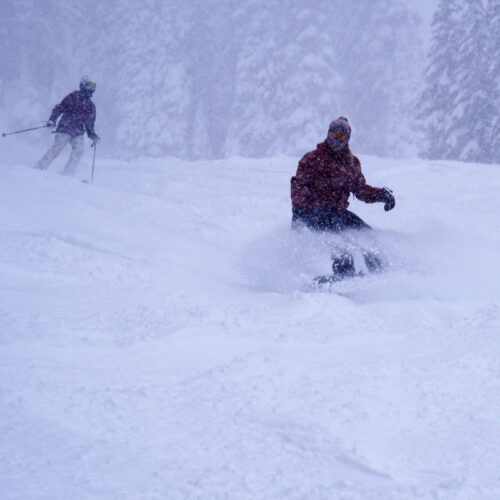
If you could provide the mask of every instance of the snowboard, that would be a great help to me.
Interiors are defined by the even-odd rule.
[[[361,271],[354,274],[341,276],[339,275],[319,275],[313,278],[313,284],[316,284],[318,286],[331,286],[337,283],[342,282],[349,280],[366,276],[364,272]]]

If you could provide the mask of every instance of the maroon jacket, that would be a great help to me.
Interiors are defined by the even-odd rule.
[[[361,171],[361,167],[359,159],[351,153],[348,147],[339,152],[332,151],[325,142],[317,145],[316,149],[306,154],[299,162],[296,175],[291,178],[291,197],[293,207],[307,208],[322,207],[345,210],[349,204],[348,199],[351,192],[359,199],[368,203],[378,202],[382,189],[367,185],[365,178]]]

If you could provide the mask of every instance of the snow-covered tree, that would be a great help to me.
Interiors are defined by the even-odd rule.
[[[434,35],[426,75],[426,85],[420,100],[420,113],[426,137],[426,147],[423,152],[428,158],[444,158],[483,162],[499,162],[498,141],[499,91],[498,86],[499,75],[498,68],[498,24],[498,0],[491,0],[486,4],[480,0],[473,1],[459,0],[442,0],[439,4],[433,22]]]
[[[61,2],[57,1],[5,0],[2,5],[0,32],[6,43],[1,47],[3,67],[0,71],[0,103],[5,111],[13,101],[20,104],[1,115],[20,120],[46,119],[49,109],[77,84],[83,74],[96,80],[97,130],[102,139],[102,147],[129,154],[172,155],[191,158],[223,156],[229,154],[260,156],[278,153],[299,154],[324,138],[328,122],[340,115],[348,115],[356,131],[353,138],[360,153],[397,154],[396,144],[410,142],[414,136],[410,133],[412,117],[407,104],[418,80],[412,72],[418,70],[418,50],[415,46],[414,17],[409,13],[408,0],[360,0],[350,3],[333,0],[318,0],[312,3],[287,0],[196,0],[182,3],[171,0]]]
[[[240,6],[234,13],[235,24],[239,27],[241,45],[236,56],[235,75],[234,83],[235,95],[231,108],[230,123],[226,140],[226,153],[259,156],[265,155],[269,149],[270,139],[275,136],[279,128],[277,117],[269,111],[273,108],[275,98],[280,89],[283,71],[283,60],[276,54],[282,54],[281,33],[283,26],[275,25],[274,20],[278,12],[278,6],[275,0],[263,3],[258,0],[251,0],[244,6]]]
[[[486,8],[486,15],[488,22],[488,27],[492,42],[489,56],[490,64],[490,81],[493,86],[494,98],[496,113],[493,117],[491,129],[489,131],[489,142],[491,146],[491,162],[500,163],[500,70],[500,35],[500,4],[500,0],[488,0]]]
[[[433,33],[431,47],[429,53],[429,61],[425,74],[425,86],[418,104],[419,116],[422,121],[423,127],[425,149],[421,152],[430,159],[451,157],[452,142],[451,137],[451,126],[456,117],[456,103],[458,71],[458,48],[462,31],[460,20],[463,4],[463,0],[440,0],[432,22]]]
[[[491,132],[495,120],[498,116],[499,111],[498,104],[497,83],[492,70],[493,64],[491,57],[494,50],[494,39],[500,35],[491,33],[486,11],[481,1],[467,2],[461,18],[464,36],[459,47],[458,56],[457,79],[457,94],[455,100],[455,105],[459,113],[451,128],[453,142],[452,156],[466,161],[495,162]]]
[[[332,15],[329,9],[331,1],[318,1],[314,6],[294,3],[290,5],[291,22],[288,28],[286,44],[283,48],[283,78],[271,110],[279,118],[279,129],[270,146],[270,153],[285,152],[296,154],[303,153],[326,137],[328,125],[338,115],[341,108],[340,95],[342,79],[337,69],[339,57],[335,50],[331,36]]]
[[[223,149],[228,129],[231,123],[230,114],[235,92],[234,85],[234,78],[236,62],[236,53],[240,47],[242,28],[235,23],[234,14],[240,3],[233,0],[194,0],[185,7],[183,14],[186,24],[186,28],[182,42],[187,69],[190,80],[189,132],[187,142],[191,157],[221,157],[224,153]]]
[[[337,70],[337,59],[330,36],[331,20],[329,14],[331,1],[319,1],[313,8],[307,5],[273,0],[265,3],[254,1],[251,10],[240,11],[240,24],[246,27],[236,69],[236,93],[226,147],[227,152],[237,152],[254,156],[261,156],[278,153],[300,154],[324,138],[328,124],[339,112],[339,91],[341,79]],[[281,23],[276,23],[276,19],[281,19]]]
[[[418,19],[405,3],[398,0],[382,0],[375,2],[368,0],[360,0],[353,3],[338,21],[344,25],[337,38],[338,52],[343,55],[342,62],[343,75],[345,75],[343,88],[345,112],[358,132],[353,135],[353,140],[362,151],[383,156],[405,153],[414,141],[414,125],[415,114],[413,104],[419,82],[419,74],[421,55],[417,40]]]
[[[116,126],[116,137],[119,145],[126,151],[137,150],[153,155],[174,154],[181,156],[186,153],[187,114],[186,112],[189,101],[188,78],[179,45],[177,27],[176,10],[172,4],[154,0],[146,0],[138,4],[127,4],[127,9],[116,5],[117,20],[123,28],[120,40],[120,50],[115,55],[118,65],[114,78],[116,82],[115,89],[117,100],[115,115],[118,119]]]

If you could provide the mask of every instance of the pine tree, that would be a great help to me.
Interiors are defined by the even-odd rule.
[[[276,0],[271,0],[263,4],[260,0],[249,0],[246,6],[240,6],[234,13],[235,24],[240,27],[241,45],[236,56],[235,79],[235,95],[225,147],[226,154],[239,154],[251,156],[264,156],[269,149],[270,138],[274,137],[279,127],[277,117],[269,111],[273,106],[276,95],[280,90],[283,70],[282,59],[274,56],[277,52],[281,53],[280,30],[286,29],[285,10],[281,25],[275,28],[275,17],[278,13],[278,5]]]
[[[492,82],[494,95],[493,101],[496,111],[494,115],[489,133],[489,144],[491,144],[491,161],[495,163],[500,163],[500,70],[500,36],[498,35],[500,32],[500,0],[488,0],[486,8],[486,14],[490,36],[492,41],[491,48],[491,52],[489,56],[490,62],[490,81]]]
[[[457,48],[459,44],[462,28],[460,24],[460,16],[463,10],[462,0],[440,0],[432,22],[433,33],[431,47],[429,53],[429,63],[425,72],[425,80],[424,89],[418,103],[419,117],[423,125],[425,147],[422,152],[424,156],[431,159],[446,158],[451,158],[452,144],[451,130],[453,122],[456,118],[456,105],[458,70],[458,59]]]
[[[352,4],[346,14],[345,24],[349,27],[338,41],[340,54],[343,54],[342,65],[345,84],[343,91],[346,113],[354,125],[361,133],[353,135],[353,140],[362,151],[382,156],[406,153],[403,143],[408,145],[415,141],[414,127],[415,115],[413,104],[419,81],[418,72],[420,68],[420,54],[417,42],[418,19],[401,0],[381,0],[374,2],[367,0],[359,0]]]
[[[237,24],[243,26],[244,32],[236,70],[236,94],[232,111],[232,117],[226,145],[226,152],[258,156],[264,156],[277,153],[300,154],[324,138],[329,121],[336,117],[335,110],[339,108],[338,93],[340,78],[335,68],[335,56],[329,34],[328,1],[318,1],[314,8],[296,3],[272,0],[265,3],[255,1],[237,14]]]
[[[426,77],[426,86],[420,101],[421,110],[420,114],[425,130],[427,147],[423,155],[432,158],[444,158],[483,162],[499,162],[499,109],[498,22],[499,0],[489,0],[486,5],[480,0],[471,2],[463,0],[441,0],[433,22],[434,35]]]
[[[316,2],[314,6],[292,3],[289,9],[290,19],[283,49],[283,76],[280,90],[277,94],[270,110],[277,117],[279,129],[269,147],[268,153],[285,152],[292,154],[303,153],[326,137],[328,124],[342,112],[339,96],[342,80],[337,70],[338,55],[335,50],[331,36],[331,0]]]
[[[80,25],[77,12],[80,4],[47,2],[40,3],[34,0],[19,0],[13,3],[9,0],[2,4],[0,28],[4,33],[1,46],[2,74],[9,75],[4,79],[2,95],[4,99],[5,113],[16,126],[28,123],[41,123],[48,118],[52,106],[68,93],[68,83],[76,88],[78,81],[77,76],[72,74],[72,64],[76,38],[74,28]],[[41,135],[33,135],[31,140],[35,140]]]
[[[464,35],[458,50],[457,79],[457,94],[455,98],[455,106],[458,112],[450,130],[453,140],[453,157],[467,161],[494,162],[494,155],[491,132],[495,120],[498,116],[498,103],[497,84],[493,77],[491,56],[494,51],[493,42],[495,37],[490,30],[486,10],[480,1],[466,3],[462,15],[461,22]]]
[[[18,47],[11,31],[12,24],[15,17],[15,0],[5,0],[2,5],[2,16],[0,16],[0,39],[2,42],[0,45],[0,61],[2,61],[2,71],[0,71],[0,108],[4,108],[4,112],[0,114],[0,119],[4,119],[6,114],[5,108],[8,102],[8,88],[13,78],[17,71],[16,58],[16,54]]]
[[[176,10],[172,4],[154,0],[149,0],[136,4],[128,4],[128,10],[122,6],[117,8],[116,15],[121,17],[124,27],[120,40],[121,44],[120,53],[116,55],[119,67],[114,79],[118,83],[115,89],[119,104],[116,114],[118,118],[117,137],[118,146],[127,151],[140,151],[154,155],[175,154],[181,156],[186,154],[187,114],[186,110],[189,102],[187,76],[179,46],[176,18]]]
[[[408,93],[417,80],[408,68],[415,65],[412,51],[414,20],[402,6],[403,0],[358,1],[351,4],[337,0],[318,0],[312,4],[286,0],[195,0],[182,4],[168,0],[73,2],[22,0],[4,0],[0,22],[3,44],[0,104],[16,102],[15,113],[17,120],[46,119],[49,109],[76,85],[82,75],[87,74],[96,81],[97,129],[105,146],[115,145],[115,152],[191,157],[219,157],[229,154],[261,156],[279,153],[299,154],[324,138],[328,122],[340,115],[348,115],[355,129],[356,150],[378,154],[393,153],[402,136],[408,141]]]
[[[183,9],[188,28],[183,38],[184,55],[190,80],[190,104],[187,111],[189,119],[188,149],[192,158],[211,158],[223,156],[226,137],[231,123],[230,112],[235,95],[234,78],[236,67],[236,52],[241,42],[241,28],[234,21],[235,6],[239,7],[240,3],[233,0],[193,0]]]
[[[106,2],[78,3],[81,7],[81,11],[75,16],[70,24],[78,35],[75,39],[75,46],[74,53],[78,56],[73,59],[72,77],[76,79],[84,75],[88,76],[95,81],[97,85],[96,92],[93,97],[97,109],[96,130],[102,139],[101,148],[114,149],[109,145],[114,145],[117,149],[122,150],[122,145],[118,145],[116,131],[121,121],[120,110],[120,102],[117,98],[118,91],[124,83],[119,78],[122,67],[123,48],[125,44],[123,38],[130,21],[125,15],[130,12],[126,5],[116,0],[107,0]],[[79,22],[79,27],[75,26],[74,22]]]

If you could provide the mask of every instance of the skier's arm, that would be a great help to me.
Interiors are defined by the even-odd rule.
[[[61,102],[54,107],[49,118],[49,122],[51,122],[55,123],[61,114],[68,110],[67,109],[69,101],[69,96],[66,96]]]
[[[98,137],[94,130],[95,123],[96,117],[96,112],[95,107],[94,107],[91,113],[90,113],[85,117],[84,126],[85,124],[85,129],[89,138],[95,141]]]

